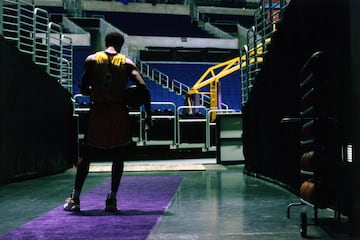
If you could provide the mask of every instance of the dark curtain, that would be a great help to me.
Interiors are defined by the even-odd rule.
[[[63,171],[71,166],[72,162],[74,162],[76,145],[74,131],[74,123],[72,113],[72,108],[71,95],[42,69],[33,63],[30,56],[19,52],[13,44],[5,40],[1,35],[0,40],[0,77],[0,184],[32,177]]]

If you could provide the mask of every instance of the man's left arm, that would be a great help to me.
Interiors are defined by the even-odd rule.
[[[152,117],[151,110],[151,98],[150,93],[147,86],[146,85],[144,80],[139,72],[135,66],[131,64],[130,77],[131,80],[136,83],[137,86],[145,89],[147,94],[145,103],[144,104],[145,109],[146,113],[146,117],[145,122],[148,128],[152,127],[152,122],[151,115]]]
[[[89,96],[91,92],[91,84],[93,75],[92,71],[94,67],[94,63],[90,61],[85,61],[84,65],[84,69],[80,86],[80,90],[81,94]]]

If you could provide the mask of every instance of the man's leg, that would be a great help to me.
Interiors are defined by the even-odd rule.
[[[80,159],[77,165],[77,170],[75,178],[74,191],[80,195],[80,193],[84,184],[84,183],[89,171],[90,163],[89,158],[86,156],[85,156],[81,158]],[[77,197],[79,197],[78,195]]]
[[[117,159],[119,160],[114,160],[112,166],[112,177],[111,192],[117,193],[120,183],[123,173],[124,168],[124,164],[123,160]]]
[[[70,197],[66,201],[64,208],[65,211],[80,211],[80,194],[86,178],[88,174],[90,165],[90,161],[88,153],[84,154],[81,154],[84,156],[82,156],[77,164],[77,169],[75,179],[74,188]]]
[[[124,167],[124,163],[123,159],[124,157],[124,153],[119,152],[119,150],[115,150],[114,158],[112,164],[112,173],[111,190],[110,194],[107,196],[106,203],[106,208],[105,210],[109,212],[113,212],[117,210],[117,194],[122,176],[123,174]]]

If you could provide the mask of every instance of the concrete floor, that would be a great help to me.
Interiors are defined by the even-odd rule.
[[[194,159],[186,160],[154,162],[127,162],[126,166],[161,165],[176,165],[187,164],[204,165],[204,170],[168,170],[161,168],[148,171],[137,171],[133,169],[124,173],[124,175],[180,175],[185,177],[175,196],[168,210],[162,217],[148,238],[150,240],[173,239],[200,239],[204,240],[231,239],[257,240],[274,239],[302,239],[300,232],[300,212],[307,212],[309,224],[313,219],[313,210],[307,206],[291,207],[291,216],[287,218],[287,207],[289,203],[298,202],[298,198],[287,190],[281,187],[260,179],[243,174],[243,165],[229,165],[225,166],[216,164],[213,159]],[[69,195],[73,184],[75,169],[71,169],[63,173],[6,185],[0,186],[0,236],[43,214],[64,203],[64,199]],[[352,239],[344,233],[343,225],[334,220],[334,214],[332,210],[319,210],[319,219],[324,223],[317,226],[308,225],[308,239]],[[86,181],[83,192],[90,189],[110,177],[109,171],[91,172]],[[93,165],[107,165],[102,162]]]

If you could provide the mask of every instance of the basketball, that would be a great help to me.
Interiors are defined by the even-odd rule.
[[[315,161],[314,163],[315,157],[315,153],[314,151],[304,152],[300,160],[300,165],[302,170],[310,171],[314,171],[315,169]]]
[[[315,189],[315,184],[313,181],[309,180],[303,182],[300,188],[300,194],[301,198],[313,204],[317,203],[316,202]]]
[[[125,89],[125,101],[127,106],[131,108],[138,108],[144,104],[148,101],[149,101],[150,95],[148,89],[142,86],[140,86],[132,85]]]

